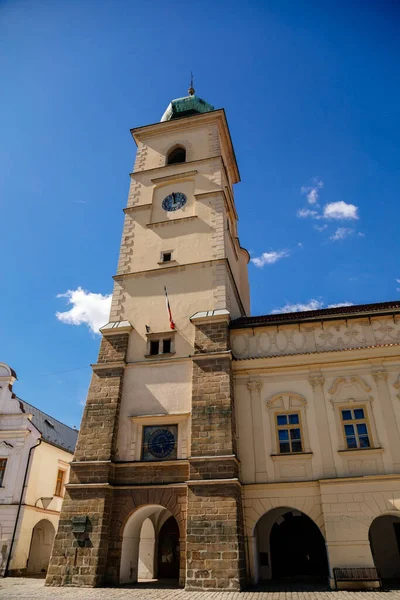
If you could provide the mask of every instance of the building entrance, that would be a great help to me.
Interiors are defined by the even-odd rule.
[[[375,566],[380,576],[384,580],[400,580],[400,513],[396,514],[394,513],[380,516],[374,519],[370,527],[369,534],[369,540],[372,554]]]
[[[179,562],[180,558],[179,545],[179,531],[177,523],[174,517],[170,517],[162,526],[159,533],[158,552],[158,579],[179,579]]]
[[[326,581],[329,573],[327,557],[324,538],[318,526],[313,520],[300,511],[288,508],[282,507],[271,510],[260,519],[256,526],[257,554],[257,561],[255,567],[255,581],[280,580],[305,581],[316,580]]]
[[[270,536],[271,557],[272,565],[272,579],[279,579],[287,578],[291,579],[322,578],[328,576],[328,569],[325,545],[324,539],[317,525],[308,517],[302,513],[293,511],[285,514],[273,525]]]
[[[177,521],[167,509],[158,505],[147,505],[139,508],[130,516],[125,525],[122,536],[122,547],[120,569],[120,584],[130,584],[158,579],[159,580],[169,579],[178,582],[180,565],[179,528]]]

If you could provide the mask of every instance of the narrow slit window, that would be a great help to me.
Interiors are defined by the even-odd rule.
[[[3,487],[3,485],[5,473],[7,463],[7,459],[3,458],[1,459],[0,460],[0,487]]]
[[[57,496],[62,496],[63,494],[63,489],[65,472],[61,469],[59,469],[57,475],[55,494]]]
[[[341,416],[346,444],[348,449],[357,449],[368,448],[371,446],[370,441],[368,422],[366,411],[363,407],[356,407],[358,408],[346,409],[341,410]]]
[[[299,413],[276,414],[276,427],[278,440],[279,452],[283,454],[286,453],[295,453],[303,451],[301,426]]]

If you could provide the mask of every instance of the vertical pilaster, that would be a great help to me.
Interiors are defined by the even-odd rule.
[[[396,417],[392,403],[390,392],[387,384],[388,374],[386,370],[382,369],[377,369],[372,371],[372,376],[375,382],[378,391],[380,408],[384,421],[388,438],[389,448],[392,456],[393,472],[397,473],[400,472],[400,436]]]
[[[261,394],[263,384],[261,380],[250,380],[247,384],[247,388],[250,393],[250,401],[253,435],[254,462],[255,466],[254,481],[257,483],[262,482],[266,482],[267,478],[267,474],[266,457],[264,435],[263,416]]]
[[[314,373],[309,376],[309,381],[314,393],[314,403],[317,421],[317,428],[320,445],[320,449],[322,461],[323,475],[324,478],[331,478],[336,477],[336,471],[334,462],[332,444],[328,419],[326,402],[324,392],[324,387],[325,379],[321,373]]]

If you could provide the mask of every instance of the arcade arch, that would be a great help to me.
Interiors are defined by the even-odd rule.
[[[138,580],[161,579],[179,580],[180,553],[179,540],[180,536],[178,523],[170,511],[161,505],[146,505],[135,510],[128,519],[123,529],[120,571],[120,584],[135,584]]]
[[[33,528],[28,560],[27,565],[27,575],[46,574],[49,563],[55,535],[55,529],[52,523],[46,519],[41,519]]]
[[[377,516],[372,522],[369,529],[369,540],[371,551],[375,566],[383,580],[389,580],[400,579],[400,513],[398,511]]]
[[[266,580],[307,580],[326,579],[329,574],[328,562],[324,536],[316,523],[302,511],[288,507],[279,507],[271,510],[263,515],[256,524],[255,531],[255,582]]]

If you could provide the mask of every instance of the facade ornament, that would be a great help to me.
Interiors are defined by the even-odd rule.
[[[322,388],[325,382],[325,377],[321,374],[313,374],[315,375],[310,375],[309,380],[309,382],[313,390],[320,388]]]
[[[342,384],[346,383],[346,378],[344,377],[339,377],[335,379],[331,387],[328,391],[329,394],[334,395],[337,391],[340,384]]]
[[[263,386],[263,382],[259,379],[256,380],[249,380],[247,383],[247,388],[250,392],[251,393],[256,391],[260,394]]]
[[[371,391],[371,387],[368,385],[366,383],[360,376],[355,375],[350,377],[350,383],[359,384],[364,391],[368,393]]]
[[[388,372],[383,369],[380,369],[372,372],[372,376],[375,382],[378,383],[383,381],[387,381],[388,376]]]
[[[397,393],[397,396],[400,400],[400,376],[399,374],[397,382],[393,384],[393,386],[395,389],[399,391],[399,393]]]

